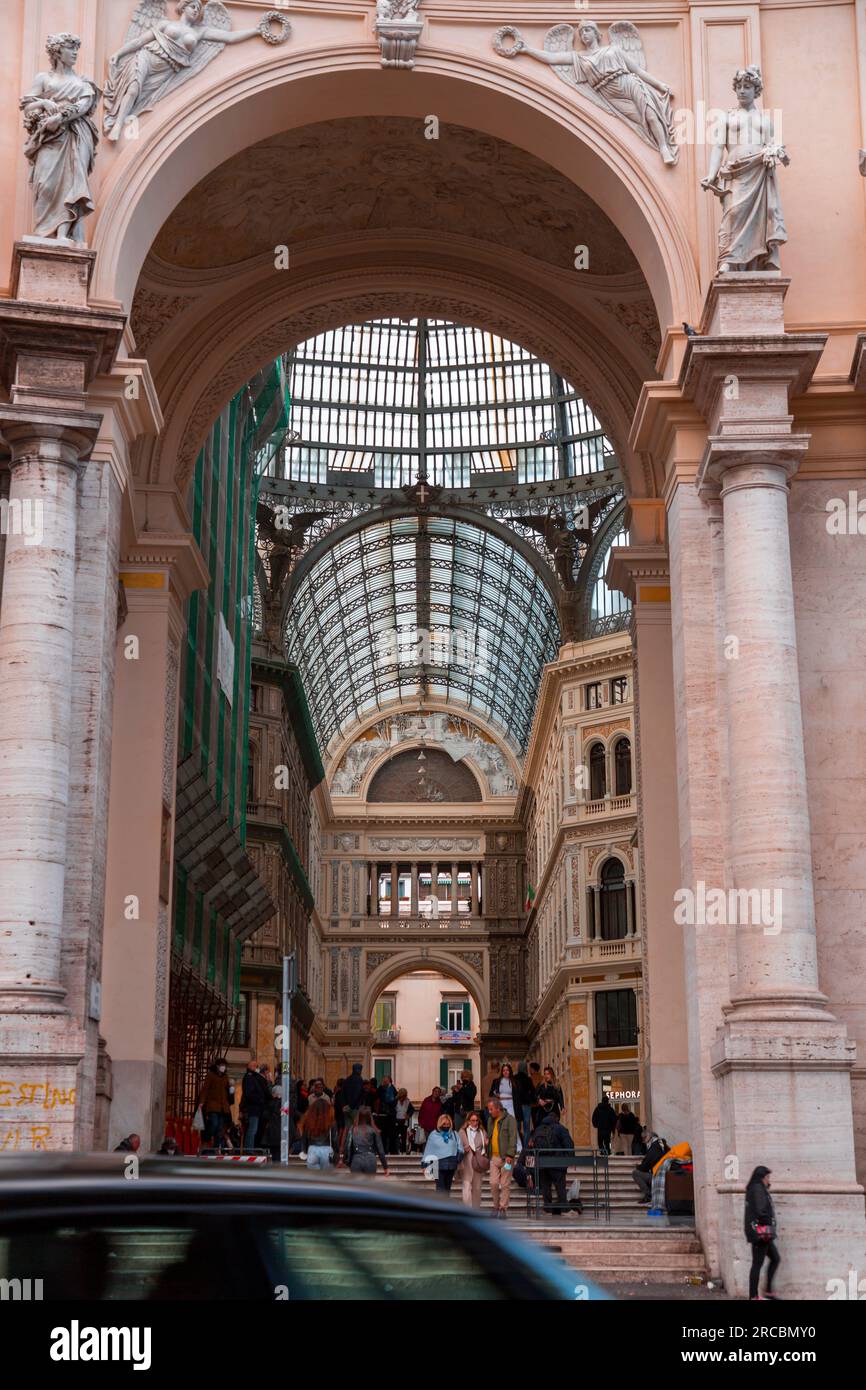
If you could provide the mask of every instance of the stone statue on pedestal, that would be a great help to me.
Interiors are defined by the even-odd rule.
[[[719,233],[718,271],[780,271],[780,245],[788,239],[776,182],[776,165],[790,162],[784,146],[776,142],[773,115],[756,107],[756,99],[764,88],[759,67],[752,66],[735,72],[733,85],[740,107],[728,113],[724,127],[712,149],[708,174],[700,185],[721,199],[723,212]]]
[[[281,44],[290,37],[291,27],[286,16],[277,11],[267,11],[257,27],[233,31],[228,10],[217,0],[178,0],[175,20],[167,19],[167,0],[141,0],[132,17],[124,45],[110,60],[109,78],[106,84],[104,130],[110,140],[118,141],[125,123],[151,108],[218,56],[226,44],[236,44],[258,36],[270,44]],[[279,26],[279,32],[272,31],[273,23]]]
[[[34,234],[39,237],[70,240],[84,244],[84,218],[93,212],[94,205],[88,181],[93,169],[98,141],[98,130],[92,118],[98,104],[100,92],[92,80],[80,77],[74,70],[82,40],[69,32],[48,36],[46,47],[52,70],[38,74],[30,91],[21,98],[20,104],[28,137],[24,152],[31,165],[31,181],[34,197]]]

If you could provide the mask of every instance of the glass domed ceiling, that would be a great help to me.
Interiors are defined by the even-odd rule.
[[[367,483],[382,488],[409,486],[423,473],[429,483],[450,488],[470,486],[474,475],[485,475],[489,482],[503,472],[518,482],[538,482],[601,471],[610,464],[612,449],[594,415],[576,391],[547,365],[520,346],[479,328],[426,318],[408,321],[388,319],[352,325],[321,334],[299,346],[287,359],[294,439],[286,450],[286,478],[322,484],[341,480],[340,475],[363,475]]]
[[[613,513],[622,504],[618,462],[597,418],[572,386],[526,349],[484,329],[443,321],[386,319],[329,330],[299,345],[286,359],[291,413],[286,444],[264,480],[271,505],[283,500],[305,538],[294,557],[283,617],[286,656],[300,668],[322,752],[376,711],[435,700],[484,717],[520,755],[527,747],[543,664],[555,658],[560,642],[558,588],[584,583],[587,617],[598,632],[622,625],[625,614],[599,577]],[[574,532],[571,559],[566,563],[556,524]],[[560,571],[571,563],[571,580]]]

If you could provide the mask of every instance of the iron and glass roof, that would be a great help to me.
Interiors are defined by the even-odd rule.
[[[517,482],[538,482],[602,471],[613,452],[596,418],[575,390],[543,362],[518,345],[477,327],[426,319],[406,321],[389,319],[351,325],[324,333],[299,346],[288,358],[294,439],[286,451],[286,477],[325,484],[333,475],[362,475],[377,488],[409,486],[421,475],[434,485],[469,488],[474,475],[512,475]]]
[[[489,720],[519,754],[527,745],[543,663],[555,658],[563,631],[573,636],[576,611],[580,636],[622,625],[625,615],[599,579],[604,553],[621,525],[622,495],[618,461],[598,420],[572,385],[521,346],[477,327],[436,320],[386,320],[357,324],[326,332],[298,346],[286,359],[291,406],[287,441],[261,478],[256,613],[280,616],[286,656],[299,669],[323,752],[360,720],[402,702],[444,701]]]
[[[559,636],[555,600],[532,565],[507,541],[479,527],[445,517],[408,515],[376,522],[334,544],[304,577],[292,600],[287,654],[301,672],[323,747],[354,722],[398,701],[442,700],[475,712],[497,725],[518,752],[527,745],[542,666],[557,655]]]

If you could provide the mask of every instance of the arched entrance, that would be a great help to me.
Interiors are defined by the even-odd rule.
[[[635,873],[637,848],[647,866],[640,919],[659,924],[647,944],[653,1112],[695,1139],[699,1217],[708,1250],[738,1280],[741,1188],[722,1174],[725,1153],[771,1158],[788,1175],[797,1212],[798,1268],[830,1272],[826,1251],[814,1261],[806,1205],[845,1233],[845,1261],[862,1235],[862,1193],[854,1182],[848,1044],[820,994],[804,718],[818,741],[821,718],[801,699],[795,604],[812,591],[790,566],[788,483],[810,441],[790,426],[825,346],[814,301],[800,298],[800,333],[784,333],[784,280],[714,281],[702,316],[697,265],[713,266],[712,217],[697,210],[693,161],[663,171],[629,132],[547,74],[491,54],[487,20],[436,18],[413,75],[381,71],[366,16],[331,13],[299,16],[297,47],[265,55],[238,47],[143,120],[138,139],[100,153],[93,251],[18,243],[4,318],[3,432],[16,504],[38,485],[58,505],[61,525],[31,549],[8,537],[0,627],[6,812],[0,816],[0,901],[12,922],[3,994],[19,1028],[9,1063],[23,1121],[10,1142],[66,1148],[101,1137],[109,1095],[104,1033],[124,1081],[111,1105],[114,1131],[162,1129],[175,848],[222,905],[183,938],[184,965],[230,979],[243,933],[258,930],[259,884],[238,901],[228,890],[248,873],[240,845],[213,829],[249,786],[237,759],[224,778],[225,705],[242,694],[243,612],[218,540],[205,552],[186,491],[207,448],[210,539],[246,499],[224,443],[259,435],[259,391],[245,392],[257,369],[322,328],[379,315],[446,315],[526,343],[584,390],[618,455],[631,510],[628,551],[615,557],[613,580],[634,598],[641,699],[634,713],[641,821],[607,837]],[[422,855],[472,856],[479,855],[488,960],[481,970],[491,1030],[518,1043],[531,1023],[528,1003],[565,961],[576,966],[556,1048],[586,1078],[572,1054],[592,1024],[578,965],[633,949],[626,894],[626,935],[581,941],[573,933],[605,843],[581,845],[590,815],[634,816],[631,790],[587,805],[569,794],[581,737],[610,737],[629,658],[615,649],[592,680],[574,652],[546,684],[573,697],[525,747],[528,784],[483,801],[485,822],[468,828],[460,802],[412,803],[400,826],[372,825],[367,804],[332,818],[325,791],[299,838],[315,846],[325,882],[311,886],[284,839],[279,809],[268,848],[294,886],[301,931],[310,900],[328,903],[328,956],[317,983],[323,1032],[316,1044],[363,1045],[367,865],[390,858],[393,882]],[[348,123],[373,153],[388,145],[381,186],[388,226],[306,227],[284,246],[270,223],[246,260],[231,239],[255,180],[204,204],[200,258],[183,252],[182,220],[197,209],[196,189],[231,157],[274,158],[280,176],[293,131],[319,149],[341,137],[309,113]],[[750,882],[780,876],[794,906],[779,943],[741,923],[680,932],[669,907],[680,882]],[[449,202],[444,174],[434,183],[437,218],[417,217],[418,142],[431,115],[477,173],[479,227],[437,217]],[[323,782],[294,679],[260,656],[260,681],[275,699],[274,738],[300,730],[295,786]],[[704,101],[714,23],[688,35],[666,19],[657,27],[685,91]],[[820,1069],[829,1131],[844,1136],[830,1176],[794,1101],[777,1113],[779,1067],[794,1074],[788,1096],[803,1096]],[[179,690],[191,595],[200,593],[220,658]],[[199,697],[199,728],[216,711],[200,765],[175,776],[178,723]],[[583,276],[573,253],[587,218],[589,244],[624,247],[625,257]],[[851,410],[861,375],[837,391],[850,350],[841,336],[825,418]],[[556,218],[555,254],[516,243],[530,212]],[[399,888],[382,950],[420,950],[421,921],[402,931]],[[721,663],[723,613],[751,635],[736,663]],[[826,948],[824,973],[853,1019],[839,951]],[[509,229],[486,218],[513,188],[526,191]],[[63,1097],[47,1129],[38,1123],[33,1086]],[[760,1141],[768,1152],[753,1155],[755,1110],[777,1116]],[[808,485],[837,477],[836,455],[829,448]],[[729,377],[746,383],[746,408],[726,406]],[[387,739],[406,709],[397,698],[379,721]],[[550,744],[560,716],[568,727],[560,765]],[[814,807],[827,844],[833,836],[827,812]],[[351,209],[351,185],[338,187],[333,201]],[[830,948],[839,940],[824,908],[823,931]],[[802,650],[820,668],[817,637]],[[485,948],[458,937],[465,956]]]

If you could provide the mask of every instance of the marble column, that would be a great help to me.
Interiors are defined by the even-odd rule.
[[[471,912],[473,916],[478,916],[480,908],[479,891],[480,866],[477,861],[473,861],[470,866],[471,878]]]
[[[7,1150],[90,1148],[95,1124],[105,804],[110,743],[111,619],[116,613],[117,490],[100,464],[86,487],[79,476],[95,467],[89,462],[103,419],[88,396],[95,377],[110,375],[123,327],[124,313],[90,305],[89,288],[96,253],[79,246],[29,239],[15,244],[9,296],[0,300],[0,451],[8,458],[9,507],[0,616],[0,940],[0,1072],[14,1099],[1,1111],[0,1148]],[[117,457],[117,475],[124,472],[123,443]]]
[[[399,871],[397,863],[392,863],[390,867],[390,914],[393,920],[399,916]]]
[[[592,889],[593,895],[593,940],[601,940],[602,936],[601,923],[601,890],[599,885],[593,885]]]
[[[451,910],[452,916],[457,917],[459,910],[458,887],[458,865],[452,862],[451,869]]]
[[[697,479],[700,494],[721,499],[724,552],[724,711],[727,757],[727,890],[724,916],[736,966],[730,999],[709,1054],[718,1091],[723,1171],[718,1175],[720,1268],[728,1290],[742,1294],[747,1286],[747,1253],[742,1237],[743,1185],[756,1162],[773,1169],[777,1207],[784,1215],[786,1258],[778,1285],[782,1297],[825,1297],[826,1282],[848,1267],[859,1267],[866,1242],[862,1191],[855,1179],[850,1077],[854,1050],[844,1027],[831,1015],[819,987],[808,806],[788,522],[788,486],[810,444],[809,435],[794,431],[789,397],[803,395],[824,347],[824,335],[784,333],[783,301],[788,282],[777,275],[721,275],[712,284],[699,337],[689,340],[680,380],[685,394],[695,400],[708,422],[708,437]]]
[[[0,974],[0,1010],[55,1011],[66,993],[61,982],[61,944],[66,866],[70,762],[78,470],[95,441],[101,417],[66,417],[33,410],[25,420],[21,411],[0,407],[0,429],[11,451],[10,508],[30,509],[38,524],[32,536],[13,525],[7,538],[0,631],[0,933],[4,941]]]
[[[417,862],[411,863],[411,888],[410,913],[413,918],[418,917],[419,907],[419,866]]]
[[[634,881],[626,878],[625,883],[626,907],[627,931],[627,938],[632,940],[635,934],[634,911]]]

